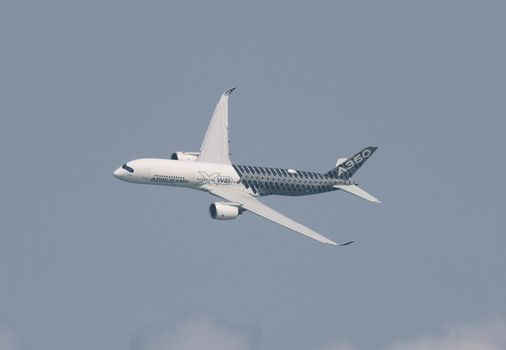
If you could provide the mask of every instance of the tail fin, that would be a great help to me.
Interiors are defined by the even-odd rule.
[[[365,148],[356,154],[349,158],[341,161],[343,162],[338,161],[335,168],[326,173],[326,175],[336,178],[344,180],[349,180],[355,173],[365,162],[377,149],[377,147],[370,146]]]

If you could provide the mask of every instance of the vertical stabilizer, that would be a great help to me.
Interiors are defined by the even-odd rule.
[[[367,160],[377,149],[377,147],[370,146],[365,148],[356,154],[349,158],[345,160],[339,159],[337,163],[335,168],[326,173],[326,175],[337,178],[345,180],[349,180],[355,173]]]

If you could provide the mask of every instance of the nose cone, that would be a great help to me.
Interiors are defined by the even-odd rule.
[[[121,169],[121,167],[117,168],[113,173],[113,174],[116,178],[121,179],[121,174],[122,176],[123,169]]]

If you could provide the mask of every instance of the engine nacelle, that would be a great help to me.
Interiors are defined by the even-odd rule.
[[[200,152],[183,152],[179,151],[172,154],[171,157],[172,160],[191,161],[197,161],[200,154]]]
[[[213,219],[220,220],[231,220],[236,218],[245,210],[238,205],[239,204],[219,202],[216,202],[211,204],[209,208],[210,214]]]

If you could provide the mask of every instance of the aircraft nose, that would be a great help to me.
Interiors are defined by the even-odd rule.
[[[116,178],[120,178],[121,172],[122,174],[122,170],[121,168],[117,168],[113,173],[113,174]]]

